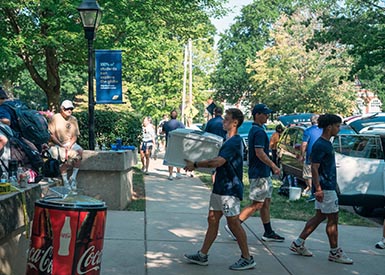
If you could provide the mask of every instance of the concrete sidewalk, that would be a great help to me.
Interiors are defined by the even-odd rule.
[[[236,242],[231,240],[223,228],[225,221],[223,217],[219,234],[210,251],[209,266],[200,266],[186,263],[183,258],[183,254],[197,252],[202,244],[207,225],[206,221],[210,191],[199,179],[185,176],[181,179],[171,181],[167,179],[167,167],[162,165],[163,159],[151,160],[150,175],[145,175],[146,199],[146,212],[108,211],[101,274],[105,275],[150,274],[205,274],[216,275],[235,274],[227,267],[240,258],[240,251]],[[263,231],[263,227],[259,218],[252,217],[244,224],[248,237],[249,248],[257,264],[255,269],[242,272],[246,274],[284,274],[307,275],[312,273],[317,274],[339,275],[348,274],[385,274],[385,250],[374,249],[374,244],[380,239],[382,231],[381,227],[375,227],[339,226],[339,241],[341,246],[350,257],[354,259],[354,265],[336,264],[327,260],[329,248],[324,225],[320,226],[307,240],[306,245],[313,253],[314,257],[304,257],[293,254],[288,248],[292,240],[296,238],[304,226],[305,222],[297,221],[272,219],[273,229],[287,238],[284,243],[266,243],[260,240]]]

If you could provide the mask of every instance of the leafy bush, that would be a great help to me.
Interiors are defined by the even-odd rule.
[[[97,144],[101,147],[103,143],[110,149],[110,144],[114,144],[116,142],[116,138],[122,138],[123,145],[133,145],[138,147],[139,145],[142,132],[141,119],[139,115],[125,112],[120,112],[105,110],[97,110],[95,113],[95,145]],[[80,130],[81,134],[77,142],[85,149],[89,149],[88,144],[88,132],[89,128],[88,123],[88,111],[81,111],[74,114],[78,120]]]

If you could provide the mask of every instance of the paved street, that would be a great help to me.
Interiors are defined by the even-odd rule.
[[[146,195],[146,212],[108,211],[102,268],[102,274],[106,275],[149,274],[204,274],[217,275],[235,274],[227,268],[240,257],[240,252],[236,243],[230,239],[223,228],[223,219],[219,235],[210,252],[208,266],[199,266],[186,263],[183,258],[184,253],[196,252],[200,248],[206,228],[206,219],[210,190],[197,178],[185,177],[181,179],[171,181],[167,180],[167,167],[162,165],[162,158],[152,162],[149,175],[145,175]],[[273,226],[278,232],[286,237],[286,241],[282,243],[265,243],[259,239],[264,231],[259,218],[252,217],[244,224],[248,237],[248,241],[251,252],[257,263],[256,269],[242,272],[248,274],[284,274],[307,275],[312,273],[330,275],[341,275],[345,274],[360,275],[382,275],[385,271],[385,250],[374,249],[374,244],[379,240],[382,231],[380,226],[376,227],[339,226],[340,244],[347,254],[355,260],[354,265],[345,265],[333,263],[327,260],[329,248],[324,225],[320,226],[307,241],[306,245],[314,253],[313,257],[307,258],[293,254],[288,248],[292,240],[297,237],[305,222],[288,220],[272,220]]]

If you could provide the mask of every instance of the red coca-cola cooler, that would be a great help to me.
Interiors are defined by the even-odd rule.
[[[43,274],[56,275],[96,275],[100,274],[103,247],[107,208],[104,202],[85,196],[73,195],[69,195],[64,198],[47,198],[40,200],[35,203],[35,210],[31,233],[30,246],[27,257],[27,275]]]

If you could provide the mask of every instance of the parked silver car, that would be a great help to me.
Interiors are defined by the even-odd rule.
[[[333,146],[336,152],[337,176],[337,181],[340,193],[339,198],[340,204],[353,206],[357,213],[364,215],[369,215],[374,208],[381,208],[385,206],[385,171],[384,152],[385,136],[368,134],[360,134],[358,135],[340,135],[334,139]]]
[[[342,125],[340,133],[333,141],[333,146],[335,150],[336,163],[337,167],[337,180],[339,195],[339,203],[342,205],[348,205],[353,206],[356,212],[362,215],[369,215],[373,209],[385,207],[385,162],[384,158],[385,138],[385,133],[382,134],[371,131],[372,134],[358,134],[351,130],[348,126]],[[286,129],[281,138],[278,148],[278,154],[281,171],[281,179],[286,175],[292,175],[303,181],[302,176],[303,162],[298,160],[302,138],[305,127],[297,126]]]

